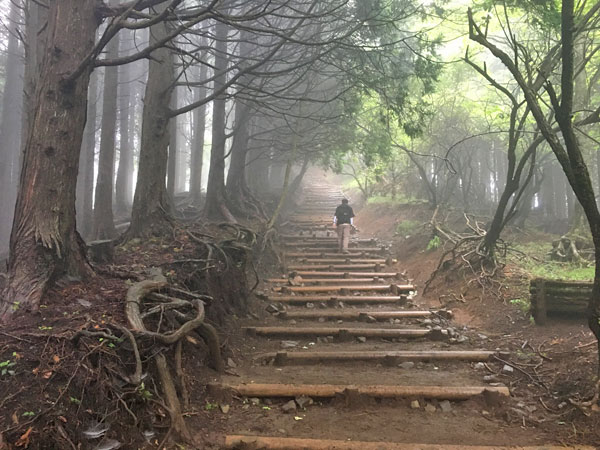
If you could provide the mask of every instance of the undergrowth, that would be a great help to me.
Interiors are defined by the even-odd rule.
[[[531,278],[543,278],[580,281],[594,280],[594,265],[586,266],[582,266],[578,264],[553,261],[548,260],[546,254],[549,249],[549,245],[541,245],[535,241],[530,243],[513,245],[514,249],[521,253],[511,255],[508,259],[529,274]]]

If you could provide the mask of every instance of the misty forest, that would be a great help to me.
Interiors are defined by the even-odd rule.
[[[0,0],[0,449],[381,449],[594,449],[600,441],[600,0]]]

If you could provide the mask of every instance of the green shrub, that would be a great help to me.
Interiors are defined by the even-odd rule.
[[[428,243],[426,249],[428,251],[434,250],[440,247],[442,243],[441,239],[436,234]]]

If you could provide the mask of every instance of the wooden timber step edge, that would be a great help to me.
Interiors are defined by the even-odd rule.
[[[393,278],[398,277],[399,274],[396,272],[346,272],[336,271],[332,272],[318,271],[295,271],[294,274],[302,277],[307,276],[335,277],[343,278],[366,277]]]
[[[248,445],[252,448],[258,448],[266,450],[593,450],[595,447],[585,446],[556,446],[552,445],[530,446],[495,446],[467,445],[406,443],[340,440],[280,437],[237,435],[226,435],[224,444],[226,449],[234,449],[241,445]]]
[[[466,361],[471,362],[486,361],[499,352],[478,350],[474,351],[462,351],[457,351],[330,351],[308,352],[287,352],[283,351],[258,355],[255,359],[269,361],[273,360],[277,366],[322,362],[336,362],[359,361],[386,362],[390,366],[394,366],[402,362],[409,361]]]
[[[420,318],[438,314],[447,318],[452,316],[452,312],[443,310],[438,311],[422,310],[409,310],[391,311],[369,310],[345,310],[330,308],[305,311],[281,311],[276,316],[281,319],[287,320],[292,319],[314,319],[323,318],[346,319],[352,319],[366,321],[372,318],[380,320],[407,318]]]
[[[274,302],[294,304],[312,302],[326,302],[334,304],[337,302],[341,302],[350,304],[363,303],[380,303],[384,304],[395,303],[404,303],[408,300],[406,295],[396,296],[328,296],[318,295],[314,296],[306,295],[301,296],[268,296],[267,301]]]
[[[346,338],[357,337],[390,338],[411,338],[428,337],[439,340],[444,340],[447,336],[447,330],[409,329],[385,328],[345,328],[323,327],[243,327],[248,335],[265,336],[332,336],[337,337],[342,340]]]
[[[279,397],[292,398],[303,396],[318,398],[331,398],[341,395],[362,395],[374,398],[420,398],[444,400],[465,400],[488,392],[503,396],[509,396],[510,392],[507,386],[475,386],[397,385],[342,385],[320,384],[278,384],[256,383],[245,384],[209,383],[208,388],[209,395],[217,397],[233,393],[247,397],[260,397],[264,398]]]

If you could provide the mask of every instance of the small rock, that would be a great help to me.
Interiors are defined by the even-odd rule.
[[[363,336],[359,336],[358,338],[357,336],[357,341],[361,343],[365,343],[367,342],[367,338]]]
[[[266,311],[272,314],[278,313],[279,311],[279,310],[275,304],[270,304],[266,307]]]
[[[220,405],[220,410],[221,408],[222,413],[227,414],[230,410],[230,406],[225,404],[224,405]]]
[[[255,406],[260,404],[260,399],[258,398],[250,398],[249,400],[250,404],[255,405]]]
[[[482,409],[481,414],[485,416],[489,416],[490,414],[490,412],[486,410],[483,410]]]
[[[435,406],[431,404],[427,404],[425,407],[425,411],[429,412],[430,413],[435,413],[437,409],[436,408]]]
[[[246,404],[242,406],[242,409],[245,410],[249,409],[250,404],[249,406],[249,404]]]
[[[452,337],[456,336],[457,334],[455,329],[450,327],[447,330],[449,336]]]
[[[308,302],[306,304],[306,308],[311,309],[315,307],[314,303]]]
[[[285,349],[288,348],[294,348],[298,346],[299,345],[299,341],[284,340],[285,341],[281,341],[280,346]]]
[[[489,337],[483,334],[478,334],[478,338],[482,340],[487,340],[488,338]]]
[[[477,370],[481,370],[485,369],[485,364],[483,362],[479,362],[475,364],[474,367]]]
[[[417,400],[413,400],[410,405],[411,408],[414,409],[419,409],[420,407],[419,401]]]
[[[338,301],[338,306],[341,308],[345,308],[345,304],[344,303],[340,301],[339,303]]]
[[[296,325],[297,323],[297,321],[295,320],[290,320],[289,323],[291,325]]]
[[[281,407],[282,411],[285,413],[291,413],[296,411],[297,407],[296,403],[294,400],[290,400]]]
[[[319,317],[318,320],[319,323],[323,323],[327,320],[323,317]]]
[[[562,409],[567,406],[567,403],[566,402],[562,402],[558,404],[558,408],[561,409]]]
[[[432,320],[430,319],[424,319],[420,322],[424,325],[430,325],[432,324]]]
[[[395,324],[400,324],[403,322],[399,319],[394,319],[393,322]]]
[[[286,434],[288,432],[284,429],[278,429],[278,431],[277,429],[278,433],[282,434]]]
[[[326,336],[327,342],[334,342],[335,339],[334,336],[329,335],[331,336]]]
[[[236,368],[237,366],[237,364],[232,360],[234,359],[228,358],[227,361],[227,365],[232,368]]]
[[[313,404],[314,402],[312,398],[305,396],[300,396],[295,399],[296,402],[299,408],[304,408]]]
[[[452,407],[450,401],[446,400],[445,400],[439,403],[439,405],[442,412],[447,413],[451,412],[452,411]]]
[[[328,342],[326,338],[324,337],[317,337],[317,344],[327,343]]]
[[[501,372],[504,374],[508,375],[512,375],[514,372],[514,368],[511,366],[507,364],[506,363],[503,367]]]
[[[464,335],[461,335],[457,337],[456,340],[457,343],[463,343],[468,341],[469,339],[468,337]]]
[[[411,361],[407,361],[400,364],[399,363],[399,367],[406,370],[414,368],[415,364],[415,363]]]
[[[338,324],[342,324],[343,322],[343,320],[338,320],[337,322]]]
[[[91,302],[88,301],[84,299],[77,299],[77,302],[82,306],[86,307],[90,307],[92,305]]]
[[[487,375],[483,377],[483,381],[487,383],[492,383],[499,382],[499,380],[497,376],[495,375]]]
[[[366,322],[371,323],[376,323],[377,321],[378,320],[374,317],[370,315],[367,315],[366,318]]]

